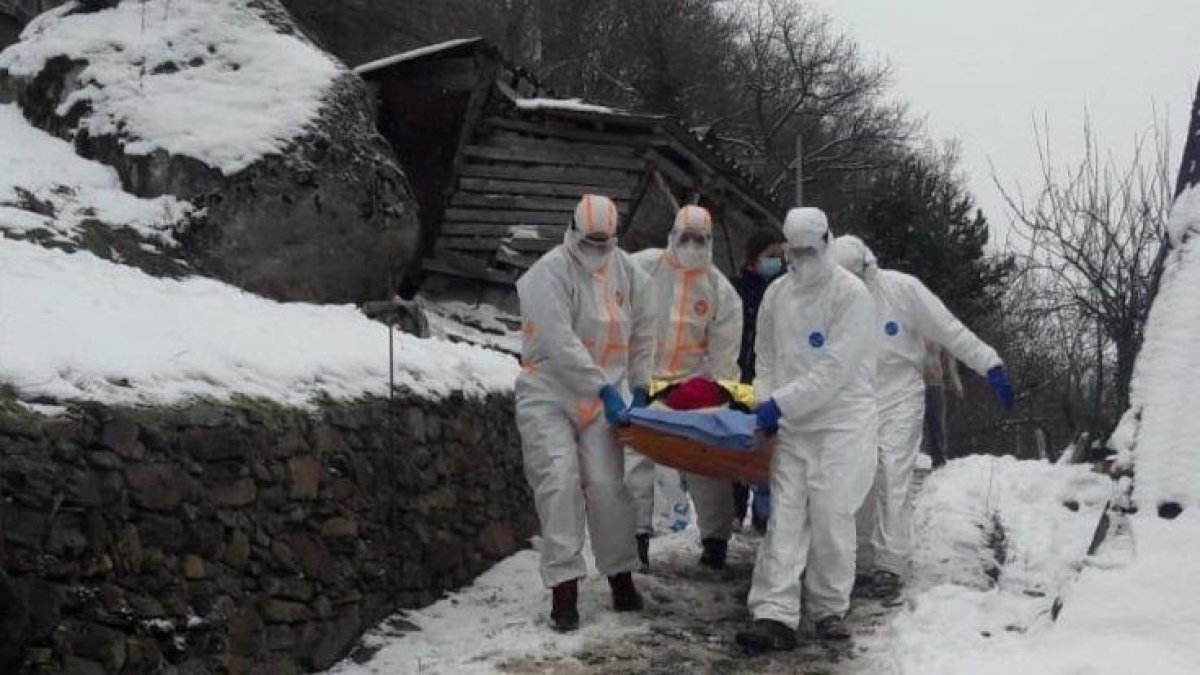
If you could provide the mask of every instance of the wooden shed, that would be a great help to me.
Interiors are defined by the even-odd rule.
[[[494,47],[479,37],[434,45],[363,65],[355,69],[373,88],[378,101],[378,125],[404,165],[421,210],[421,263],[406,284],[437,296],[453,295],[510,306],[514,280],[543,253],[560,243],[579,195],[589,192],[614,198],[621,214],[621,246],[627,250],[664,245],[677,204],[698,203],[712,210],[716,227],[714,253],[718,265],[729,274],[736,269],[746,235],[757,226],[779,225],[782,209],[751,176],[701,138],[667,118],[555,98],[532,75],[507,63]]]

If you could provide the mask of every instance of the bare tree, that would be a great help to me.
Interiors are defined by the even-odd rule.
[[[796,154],[796,136],[801,136],[805,181],[817,181],[827,174],[849,174],[877,169],[893,156],[892,150],[913,138],[918,126],[908,119],[904,106],[884,100],[892,73],[887,63],[867,63],[853,39],[834,29],[828,17],[795,0],[752,0],[740,9],[742,33],[734,64],[744,89],[744,138],[764,158],[763,179],[775,187],[790,177]]]
[[[1054,169],[1048,136],[1036,127],[1042,184],[1033,199],[1026,201],[1019,191],[1009,190],[996,182],[1015,218],[1014,235],[1027,249],[1022,262],[1023,273],[1036,282],[1037,294],[1032,300],[1034,314],[1074,334],[1075,346],[1083,335],[1090,336],[1093,432],[1105,432],[1100,422],[1109,371],[1112,375],[1113,411],[1127,408],[1134,359],[1140,347],[1151,295],[1153,262],[1164,232],[1171,196],[1166,137],[1160,124],[1136,140],[1130,160],[1120,163],[1102,150],[1088,120],[1084,123],[1084,154],[1077,164],[1062,171]]]

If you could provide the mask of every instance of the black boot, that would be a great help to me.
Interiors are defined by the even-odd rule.
[[[755,532],[760,535],[765,535],[768,524],[768,519],[754,514],[752,517],[752,526]]]
[[[736,643],[749,653],[755,654],[767,651],[781,651],[794,649],[797,643],[796,632],[785,624],[772,620],[756,619],[748,629],[738,632],[735,637]]]
[[[649,551],[650,535],[647,533],[636,534],[637,557],[641,566],[640,572],[644,573],[648,573],[650,568],[649,559]]]
[[[869,574],[863,574],[861,575],[856,575],[854,581],[852,589],[851,596],[860,598],[873,596],[873,576]]]
[[[897,574],[884,570],[876,570],[873,576],[872,583],[872,596],[886,606],[892,605],[901,601],[903,590],[903,581]]]
[[[612,593],[614,610],[618,612],[640,611],[643,607],[643,599],[634,587],[631,573],[627,572],[607,577],[609,582]]]
[[[728,543],[726,540],[714,538],[706,538],[702,540],[703,551],[699,561],[701,565],[717,570],[724,569],[726,564]]]
[[[842,617],[836,614],[822,618],[815,623],[815,632],[819,639],[839,641],[850,639],[851,634]]]
[[[550,616],[552,629],[561,632],[569,632],[578,629],[580,620],[577,607],[578,601],[578,578],[555,585],[552,589],[552,610]]]

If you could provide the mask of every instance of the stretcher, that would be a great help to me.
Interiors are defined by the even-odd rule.
[[[659,464],[679,470],[722,479],[727,479],[750,484],[767,484],[770,460],[775,444],[775,438],[760,439],[759,447],[752,452],[729,450],[704,444],[697,441],[639,426],[633,425],[617,429],[618,440],[626,446],[648,457]]]

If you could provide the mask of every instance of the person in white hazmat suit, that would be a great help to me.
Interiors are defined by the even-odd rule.
[[[912,543],[912,499],[910,491],[911,476],[922,441],[925,400],[923,370],[927,340],[941,346],[974,371],[987,378],[1005,409],[1013,406],[1013,391],[999,354],[963,325],[923,283],[911,275],[878,267],[875,256],[859,238],[847,234],[834,240],[834,257],[840,265],[862,279],[876,302],[872,333],[879,345],[875,378],[875,389],[879,411],[877,468],[872,488],[858,515],[858,587],[868,594],[886,601],[897,599],[908,574]]]
[[[604,196],[583,195],[560,245],[544,255],[516,282],[522,318],[522,370],[516,382],[516,418],[522,442],[526,478],[532,489],[541,527],[541,577],[552,592],[551,625],[562,632],[578,628],[578,580],[588,572],[582,555],[586,526],[598,570],[608,577],[616,611],[633,611],[643,607],[630,575],[636,564],[633,512],[624,482],[623,453],[613,433],[628,411],[622,391],[632,388],[635,405],[645,405],[654,362],[655,315],[650,280],[616,244],[618,212],[613,202]]]
[[[712,263],[712,219],[710,213],[700,206],[686,205],[677,211],[666,249],[649,249],[633,254],[633,259],[650,275],[657,298],[656,378],[675,381],[696,377],[737,381],[739,373],[738,359],[742,332],[742,303],[734,287]],[[703,550],[699,563],[714,569],[724,569],[733,519],[732,482],[685,472],[684,476],[695,507]],[[653,528],[655,462],[635,451],[626,450],[626,483],[635,503],[638,555],[644,569],[649,568],[649,541]]]
[[[769,287],[760,306],[757,328],[755,394],[761,403],[756,412],[759,428],[766,434],[779,431],[770,469],[771,511],[766,535],[759,550],[747,603],[754,622],[735,636],[738,643],[749,652],[794,648],[802,607],[822,639],[848,639],[844,621],[854,577],[855,513],[869,489],[874,461],[875,397],[872,385],[874,304],[863,282],[836,265],[829,253],[830,233],[824,212],[814,208],[794,208],[787,214],[783,228],[789,272]]]

